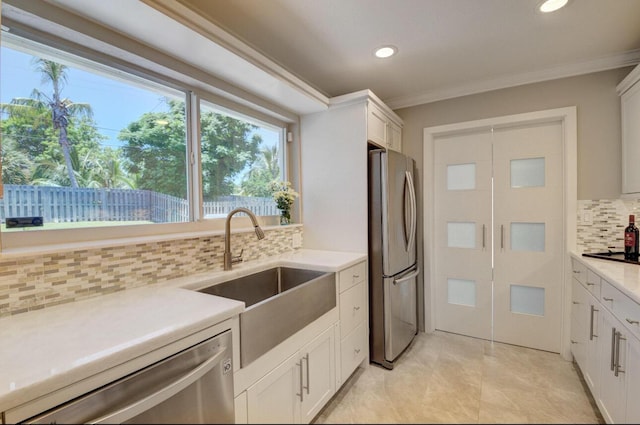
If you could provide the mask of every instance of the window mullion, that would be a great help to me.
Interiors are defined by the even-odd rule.
[[[189,166],[188,179],[189,211],[190,221],[198,221],[203,218],[202,185],[201,171],[200,126],[200,109],[198,96],[192,92],[188,92],[187,97],[186,109],[187,131],[187,157]]]

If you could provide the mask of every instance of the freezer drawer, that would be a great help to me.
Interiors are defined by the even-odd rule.
[[[416,268],[402,275],[384,279],[385,304],[384,308],[385,342],[385,360],[392,362],[406,349],[413,339],[417,332],[417,276],[419,272]]]

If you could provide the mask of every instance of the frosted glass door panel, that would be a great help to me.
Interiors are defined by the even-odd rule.
[[[545,223],[511,223],[511,229],[510,233],[511,237],[511,249],[514,251],[532,251],[545,252]]]
[[[475,237],[476,233],[476,225],[472,222],[447,222],[447,231],[448,247],[455,248],[475,248],[476,244],[475,245],[476,239]]]
[[[545,187],[545,158],[531,158],[529,159],[514,159],[510,161],[511,171],[511,188],[537,187]]]
[[[472,190],[476,188],[476,164],[474,163],[467,164],[449,165],[447,167],[447,190]]]
[[[447,279],[448,287],[448,304],[454,304],[475,307],[476,305],[476,282],[471,280],[455,279]]]
[[[511,311],[514,313],[529,314],[533,315],[544,316],[545,304],[544,300],[545,292],[544,288],[516,285],[511,285],[511,292],[510,296],[511,302]]]

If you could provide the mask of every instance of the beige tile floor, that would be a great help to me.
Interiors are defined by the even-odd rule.
[[[315,424],[346,423],[553,423],[604,423],[572,362],[565,361],[557,354],[451,334],[438,331],[430,334],[420,333],[399,360],[392,371],[373,365],[358,369],[314,420]]]

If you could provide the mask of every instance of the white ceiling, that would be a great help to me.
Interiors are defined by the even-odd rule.
[[[640,0],[570,0],[568,6],[555,13],[543,14],[536,11],[538,0],[178,0],[187,6],[239,38],[325,95],[331,97],[369,88],[393,109],[466,94],[631,65],[640,62]],[[373,48],[385,44],[394,44],[400,52],[391,59],[383,60],[372,57]]]

